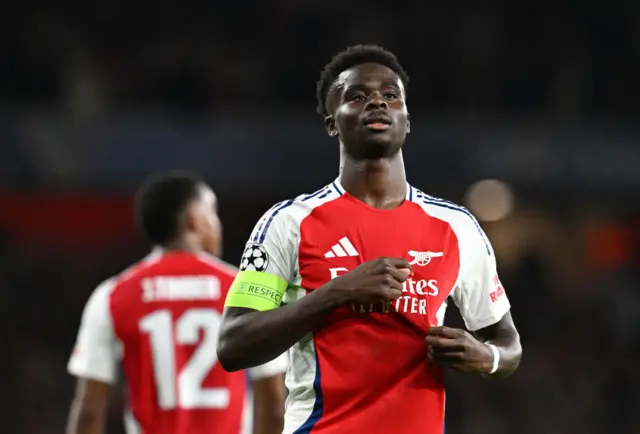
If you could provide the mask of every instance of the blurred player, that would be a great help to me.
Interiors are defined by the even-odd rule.
[[[318,84],[318,102],[329,136],[340,139],[341,169],[338,179],[314,193],[276,204],[259,220],[247,244],[240,269],[227,298],[218,349],[219,362],[229,371],[261,364],[290,347],[290,366],[286,379],[288,394],[284,433],[338,434],[345,433],[387,434],[392,433],[430,434],[443,433],[445,400],[443,367],[495,377],[507,376],[517,368],[522,351],[510,312],[510,304],[499,281],[492,247],[473,216],[463,207],[427,195],[407,183],[401,149],[411,124],[405,103],[408,77],[394,55],[376,46],[355,46],[337,55],[325,68]],[[464,330],[442,327],[448,297],[455,302],[472,334]]]
[[[110,386],[115,382],[120,360],[127,383],[130,408],[127,431],[148,434],[236,434],[240,432],[245,397],[246,379],[243,373],[227,373],[218,365],[215,347],[226,293],[236,274],[236,269],[207,254],[219,256],[221,248],[221,225],[217,215],[216,196],[206,184],[190,174],[174,172],[150,180],[139,191],[136,198],[137,219],[141,230],[157,249],[151,255],[114,278],[107,280],[94,291],[85,308],[75,348],[68,366],[69,372],[78,378],[76,393],[69,418],[67,434],[102,434]],[[286,356],[274,360],[249,372],[253,382],[255,402],[255,434],[281,433],[285,392],[282,374],[286,368]]]

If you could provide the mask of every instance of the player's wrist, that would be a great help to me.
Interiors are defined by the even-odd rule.
[[[318,289],[323,291],[323,294],[329,299],[333,306],[333,307],[337,308],[354,301],[352,291],[349,291],[342,288],[337,284],[336,285],[336,280],[332,280]]]
[[[484,364],[482,372],[483,376],[490,376],[494,374],[498,371],[500,362],[500,353],[498,349],[495,345],[488,343],[484,343],[490,354],[488,358],[487,363]]]

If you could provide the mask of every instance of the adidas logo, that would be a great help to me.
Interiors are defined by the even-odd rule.
[[[345,257],[349,256],[350,257],[360,256],[358,252],[346,236],[339,240],[338,244],[335,244],[329,251],[324,254],[325,258]]]

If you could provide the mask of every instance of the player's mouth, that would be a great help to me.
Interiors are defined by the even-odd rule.
[[[364,120],[365,126],[369,129],[375,131],[383,131],[388,130],[391,126],[391,119],[385,116],[379,115],[374,116],[370,116]]]

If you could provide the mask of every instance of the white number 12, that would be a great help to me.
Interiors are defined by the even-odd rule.
[[[158,310],[144,317],[140,323],[140,329],[149,334],[150,338],[154,376],[158,397],[158,404],[161,409],[168,410],[177,408],[192,409],[224,409],[229,405],[230,393],[227,388],[204,388],[202,382],[217,361],[215,346],[221,317],[215,309],[195,308],[187,311],[173,323],[171,312],[167,310]],[[200,329],[204,332],[203,340],[180,372],[176,372],[175,345],[192,345],[198,343]]]

